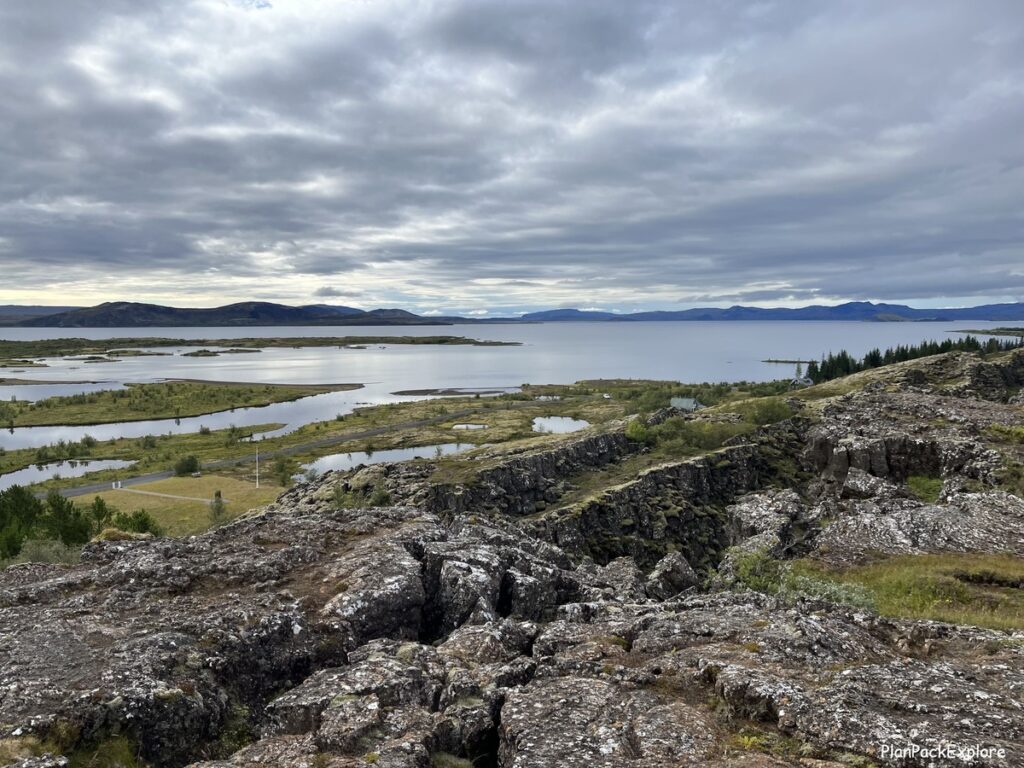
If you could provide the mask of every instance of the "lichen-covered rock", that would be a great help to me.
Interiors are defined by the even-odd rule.
[[[683,556],[676,551],[667,555],[658,562],[647,578],[644,589],[648,597],[659,600],[666,600],[698,585],[701,580]]]
[[[851,395],[800,404],[801,416],[748,434],[708,455],[665,461],[573,505],[560,502],[581,474],[642,451],[616,428],[504,453],[499,446],[483,451],[473,481],[433,485],[428,464],[387,465],[327,476],[287,491],[272,507],[199,537],[98,542],[87,547],[79,566],[21,565],[0,572],[0,747],[14,740],[19,768],[75,766],[110,737],[127,740],[151,766],[221,768],[429,768],[433,766],[725,766],[729,768],[880,766],[1024,765],[1024,638],[1017,634],[930,622],[897,620],[797,593],[774,597],[745,590],[738,563],[804,557],[841,567],[890,554],[965,552],[1024,554],[1024,502],[1011,492],[1024,412],[1007,402],[1022,382],[1024,354],[999,360],[951,354],[898,367]],[[1003,757],[974,760],[888,756],[890,748],[941,744],[1002,750]],[[336,485],[386,490],[403,505],[370,509],[333,509]],[[46,747],[65,756],[28,757]]]
[[[890,555],[947,552],[1011,553],[1024,557],[1024,500],[1009,494],[998,492],[958,493],[946,504],[928,505],[917,503],[906,503],[896,508],[873,505],[862,507],[833,522],[817,536],[813,552],[817,558],[835,565],[857,564],[882,554]]]
[[[867,499],[884,496],[893,497],[901,493],[900,487],[894,483],[879,477],[875,477],[864,470],[852,466],[847,473],[841,489],[841,497],[851,499]]]
[[[677,699],[663,696],[650,689],[622,686],[610,681],[577,677],[545,678],[511,692],[502,711],[500,764],[509,768],[546,768],[554,765],[581,768],[589,766],[633,766],[695,764],[708,757],[716,746],[714,719],[709,713]]]

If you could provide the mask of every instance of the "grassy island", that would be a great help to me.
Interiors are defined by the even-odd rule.
[[[65,338],[22,341],[0,340],[0,360],[23,362],[30,359],[76,355],[120,357],[143,355],[142,349],[170,347],[226,348],[234,353],[269,348],[295,348],[322,347],[357,348],[372,345],[456,345],[483,346],[518,346],[520,342],[510,342],[479,340],[461,336],[433,335],[429,336],[358,336],[292,337],[201,339],[131,337],[103,339]]]
[[[149,384],[129,384],[124,388],[48,398],[34,402],[26,401],[0,401],[0,426],[6,428],[32,426],[71,425],[89,425],[117,422],[190,417],[238,408],[262,406],[328,392],[358,389],[361,384],[311,385],[279,384],[249,384],[189,381],[169,381]]]
[[[1003,336],[1024,337],[1024,327],[999,327],[990,329],[969,329],[957,331],[957,333],[997,336]]]

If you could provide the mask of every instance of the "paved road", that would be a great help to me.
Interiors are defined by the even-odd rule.
[[[346,433],[272,451],[260,452],[260,458],[264,460],[304,453],[355,440],[365,439],[382,435],[391,432],[417,428],[481,413],[481,408],[468,408],[433,417],[354,432]],[[67,497],[90,495],[111,490],[111,481],[61,489],[61,494]],[[203,464],[202,469],[208,471],[227,468],[255,462],[255,452],[241,457],[214,461]],[[172,471],[161,471],[127,478],[120,481],[123,487],[143,484],[173,477]],[[541,405],[534,401],[513,402],[503,408],[494,411],[520,409],[534,407]]]

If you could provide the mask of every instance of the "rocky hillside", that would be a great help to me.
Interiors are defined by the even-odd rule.
[[[1024,557],[1024,409],[1020,405],[1024,352],[986,361],[957,353],[878,370],[800,393],[788,403],[794,417],[735,437],[716,450],[654,461],[649,447],[626,437],[624,428],[477,452],[464,459],[370,467],[293,488],[271,506],[199,537],[90,543],[79,566],[20,565],[0,574],[0,757],[20,768],[93,765],[300,768],[413,768],[598,766],[1024,766],[1024,632],[880,614],[856,588],[825,577],[893,558]],[[974,571],[961,579],[1010,600],[1024,585]],[[392,507],[365,508],[360,499],[391,498]],[[695,419],[729,421],[730,414],[710,412]]]

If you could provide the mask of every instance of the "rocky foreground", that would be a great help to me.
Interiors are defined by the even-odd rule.
[[[776,598],[741,588],[738,574],[749,554],[784,560],[798,555],[841,567],[891,553],[980,552],[1024,554],[1024,504],[1006,478],[1022,447],[992,440],[993,426],[1022,427],[1024,410],[1014,401],[1024,380],[1024,354],[991,363],[956,353],[874,372],[841,396],[792,403],[797,414],[708,455],[661,464],[584,498],[571,494],[586,475],[619,465],[642,451],[620,428],[483,458],[472,476],[438,482],[426,463],[373,467],[294,488],[271,507],[198,537],[90,544],[79,566],[21,565],[0,573],[0,755],[21,768],[91,765],[161,766],[327,768],[713,766],[1024,765],[1024,636],[935,622],[890,619],[821,598]],[[337,486],[353,498],[384,488],[396,506],[337,508]],[[922,502],[905,485],[912,474],[943,478],[937,500]]]

